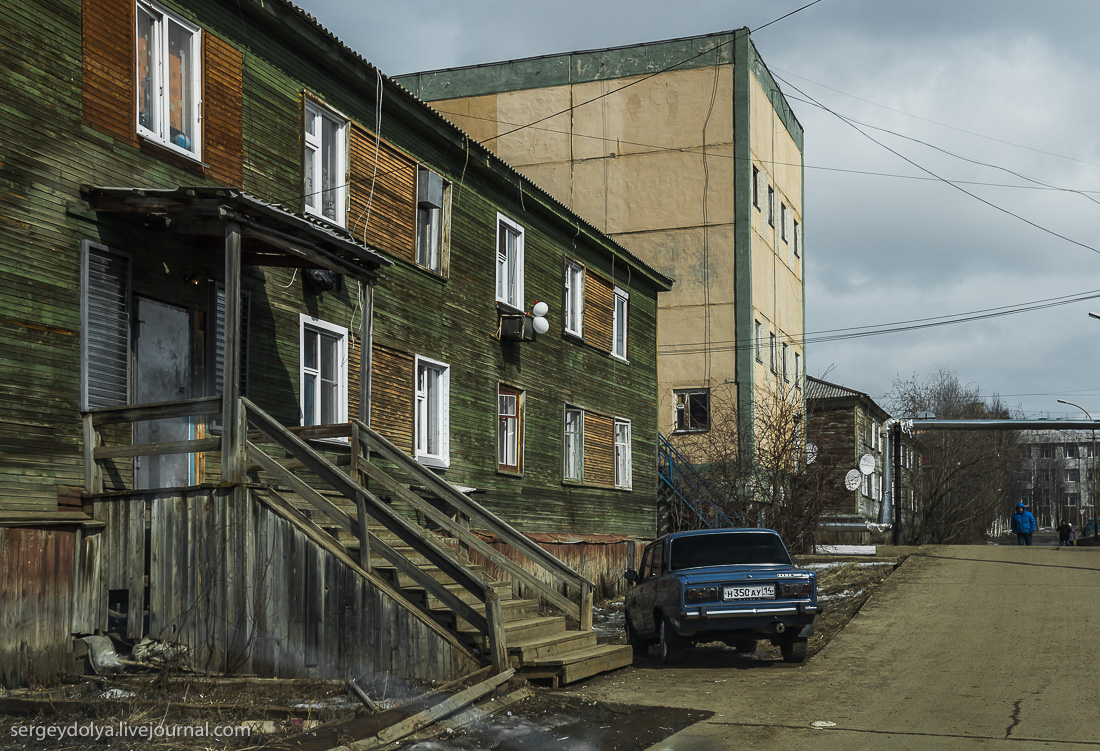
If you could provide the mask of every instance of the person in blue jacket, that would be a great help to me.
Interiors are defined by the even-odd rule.
[[[1024,504],[1021,502],[1016,505],[1016,510],[1011,519],[1011,525],[1012,531],[1017,535],[1018,545],[1032,545],[1032,535],[1037,530],[1037,526],[1034,516],[1031,512],[1026,510]]]

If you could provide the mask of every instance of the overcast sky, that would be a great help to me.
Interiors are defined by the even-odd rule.
[[[924,376],[943,366],[1028,416],[1081,417],[1081,411],[1056,403],[1058,397],[1077,403],[1100,419],[1100,321],[1086,316],[1100,307],[1097,299],[971,322],[837,341],[819,332],[972,313],[1100,291],[1100,149],[1098,141],[1100,66],[1095,29],[1100,27],[1100,4],[1087,0],[825,0],[753,33],[753,41],[790,101],[804,129],[807,373],[883,398],[898,377]],[[390,75],[761,26],[806,4],[807,0],[634,0],[476,1],[304,0],[298,3],[341,39]],[[872,141],[836,115],[857,121]]]

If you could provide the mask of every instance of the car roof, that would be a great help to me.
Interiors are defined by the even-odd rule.
[[[766,534],[775,536],[779,536],[777,532],[773,530],[765,528],[716,528],[714,529],[706,529],[683,531],[668,534],[658,539],[658,541],[668,540],[668,541],[699,536],[708,536],[718,534]]]

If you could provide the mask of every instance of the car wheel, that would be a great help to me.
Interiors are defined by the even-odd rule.
[[[736,652],[742,654],[752,654],[756,652],[758,644],[758,640],[748,640],[746,641],[739,641],[733,645]]]
[[[660,623],[660,654],[662,661],[666,664],[680,664],[684,658],[684,643],[682,637],[675,633],[667,617],[662,617]]]
[[[624,615],[626,638],[628,643],[632,648],[635,655],[643,655],[647,653],[648,649],[648,644],[640,638],[631,622],[629,611],[625,611]]]
[[[781,642],[780,648],[783,660],[790,663],[801,663],[805,661],[807,654],[807,640],[803,638]]]

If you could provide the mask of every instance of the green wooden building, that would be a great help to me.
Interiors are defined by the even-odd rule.
[[[493,558],[496,545],[519,545],[544,573],[511,572],[514,588],[569,584],[580,593],[580,624],[592,583],[527,548],[521,534],[649,536],[656,526],[656,297],[673,283],[568,210],[284,0],[14,0],[0,8],[0,185],[0,576],[10,583],[0,604],[0,685],[67,668],[71,636],[106,631],[121,611],[128,636],[211,644],[205,659],[224,668],[235,661],[267,675],[336,673],[335,663],[418,678],[454,675],[479,660],[479,653],[402,593],[399,578],[376,574],[377,550],[394,553],[369,527],[431,547],[434,534],[464,542],[462,559]],[[353,654],[353,640],[374,629],[402,635],[424,653],[416,660],[395,641]],[[216,567],[231,569],[212,594],[196,574],[221,551]],[[480,615],[455,609],[494,639],[490,586]],[[180,623],[186,604],[209,602],[208,623]],[[472,592],[485,586],[456,568],[452,577]],[[276,582],[285,586],[290,606],[273,606]],[[397,485],[385,473],[398,470],[409,476]]]

